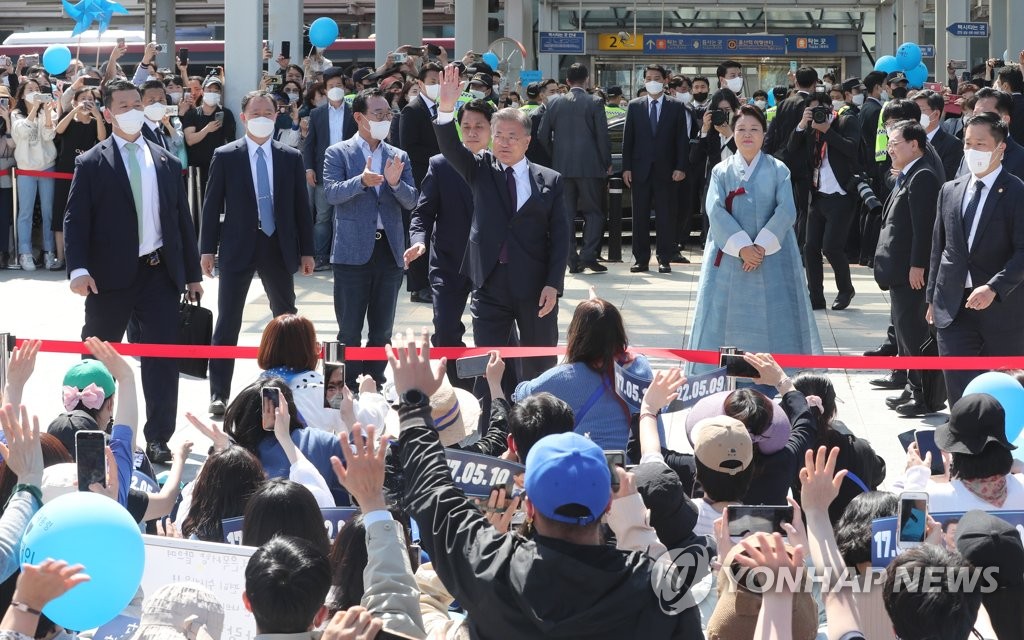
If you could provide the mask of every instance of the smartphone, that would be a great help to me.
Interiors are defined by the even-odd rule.
[[[463,357],[456,360],[456,374],[459,379],[466,379],[484,376],[485,374],[487,365],[490,359],[490,354],[483,354],[483,355]]]
[[[100,79],[88,76],[83,79],[83,86],[94,87],[100,86]]]
[[[37,96],[37,101],[41,104],[47,104],[53,102],[53,96],[51,93],[43,92],[41,89]]]
[[[407,54],[402,52],[395,52],[391,55],[395,63],[400,63],[405,62],[406,58],[407,58]]]
[[[265,43],[266,48],[270,51],[273,52],[274,48],[274,41],[272,40],[267,40]]]
[[[441,53],[441,48],[436,45],[427,43],[424,48],[428,56],[439,56]]]
[[[261,392],[264,430],[273,431],[277,411],[280,406],[281,391],[275,387],[264,387]],[[270,424],[269,428],[265,425]]]
[[[794,514],[792,506],[788,505],[771,506],[767,505],[728,505],[728,528],[730,537],[742,539],[752,534],[761,532],[771,534],[776,532],[786,536],[786,531],[782,527],[782,523],[792,523]]]
[[[4,55],[0,55],[0,67],[5,67],[10,65],[11,64],[11,60],[9,56]]]
[[[749,378],[759,378],[760,374],[757,369],[743,359],[743,352],[737,352],[733,354],[722,354],[720,357],[720,366],[725,367],[727,376]]]
[[[410,46],[408,47],[404,47],[404,50],[407,55],[419,56],[422,57],[424,53],[424,47],[414,47]]]
[[[167,45],[162,43],[156,43],[154,48],[156,52],[160,53],[164,52],[167,48]]]
[[[219,68],[216,66],[207,66],[206,71],[207,77],[212,76],[219,76]]]
[[[222,111],[217,111],[219,112],[215,113],[214,118],[217,122],[219,122],[223,123],[224,119],[224,112]]]
[[[942,475],[945,470],[941,451],[938,447],[935,441],[935,433],[934,429],[920,429],[915,431],[914,437],[917,444],[920,456],[923,460],[927,453],[931,452],[931,471],[932,475]]]
[[[121,48],[125,47],[125,39],[126,38],[120,37],[116,39],[116,47]]]
[[[25,58],[25,67],[29,67],[34,66],[39,64],[39,54],[28,54],[30,55],[21,56]]]
[[[8,109],[9,107],[9,99],[5,97],[6,98],[0,98],[0,104],[3,108]]]
[[[167,105],[165,111],[165,115],[169,117],[178,117],[178,105]]]
[[[75,433],[76,449],[76,459],[78,475],[78,485],[79,491],[89,491],[90,484],[99,483],[106,488],[107,469],[105,451],[105,432],[97,430],[82,430]]]
[[[278,85],[282,84],[282,78],[279,74],[274,76],[267,76],[267,81],[269,85]]]
[[[619,477],[616,471],[616,467],[621,467],[625,468],[626,462],[626,455],[625,451],[619,450],[606,450],[604,453],[611,477],[611,487],[613,492],[618,491],[620,486]]]
[[[928,510],[928,494],[924,492],[904,492],[900,494],[898,515],[897,548],[906,549],[920,546],[924,541],[926,533],[926,526]]]
[[[339,409],[343,398],[343,390],[345,386],[345,363],[341,362],[328,362],[324,361],[324,407],[327,408]]]
[[[967,69],[967,60],[954,60],[949,61],[950,66],[954,69]]]
[[[287,58],[291,58],[290,47],[290,41],[281,41],[281,49],[280,53],[282,57]]]
[[[180,48],[178,52],[178,58],[180,65],[187,66],[189,61],[189,48]]]
[[[798,68],[798,62],[796,61],[789,61],[789,68],[790,72],[796,72]]]
[[[915,442],[915,436],[916,430],[912,429],[901,433],[897,435],[897,437],[904,451],[908,450],[911,443]]]

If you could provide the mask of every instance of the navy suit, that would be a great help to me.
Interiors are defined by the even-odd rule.
[[[963,226],[963,198],[975,179],[970,174],[942,186],[937,205],[938,212],[933,234],[926,298],[931,307],[937,332],[939,355],[972,356],[976,355],[993,356],[1024,355],[1024,293],[1019,289],[1024,277],[1024,182],[1013,175],[1004,166],[986,196],[980,211],[973,243],[969,248]],[[953,405],[961,397],[966,386],[980,371],[945,371],[949,402]],[[996,299],[984,310],[966,309],[964,305],[970,290],[986,284],[996,292]],[[971,287],[966,286],[968,273],[971,278]]]
[[[439,154],[429,158],[427,171],[421,183],[419,199],[413,212],[410,227],[410,241],[412,245],[422,243],[428,247],[430,284],[433,297],[433,317],[434,331],[431,342],[436,346],[465,346],[463,339],[465,329],[462,318],[472,288],[470,279],[461,273],[461,269],[469,237],[473,213],[473,195],[468,185],[444,157]]]
[[[253,182],[248,136],[216,149],[210,165],[209,180],[203,206],[200,240],[202,254],[219,254],[218,316],[212,343],[216,345],[237,345],[246,297],[254,274],[258,273],[269,300],[273,316],[296,312],[293,274],[298,270],[301,256],[314,256],[312,216],[310,212],[302,159],[298,151],[276,141],[270,141],[272,164],[272,187],[275,230],[269,238],[260,228],[256,188]],[[234,359],[212,359],[210,365],[210,394],[226,401],[230,396]]]
[[[87,269],[99,292],[86,297],[82,338],[93,336],[110,341],[121,341],[133,313],[139,324],[141,342],[173,344],[178,342],[178,303],[187,283],[201,283],[198,248],[178,159],[161,147],[140,137],[135,142],[147,147],[155,165],[162,244],[159,250],[160,264],[153,266],[139,257],[138,219],[126,166],[113,135],[77,158],[64,220],[66,266],[69,274],[78,269]],[[144,432],[147,441],[168,441],[174,432],[177,409],[178,372],[176,360],[168,358],[143,358],[141,366],[147,417]]]
[[[327,201],[324,194],[323,170],[326,150],[331,145],[350,138],[357,130],[350,105],[342,101],[342,125],[341,138],[331,139],[329,110],[330,102],[312,109],[309,115],[308,132],[302,148],[303,163],[306,170],[312,170],[315,174],[316,184],[313,193],[315,255],[319,263],[327,263],[331,250],[331,243],[333,236],[333,209]]]

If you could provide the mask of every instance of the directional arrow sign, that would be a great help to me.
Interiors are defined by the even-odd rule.
[[[654,49],[655,47],[655,42],[652,40],[648,39],[645,44],[646,48],[649,49]]]
[[[989,37],[989,24],[984,22],[957,22],[949,25],[946,29],[951,35],[962,37]]]

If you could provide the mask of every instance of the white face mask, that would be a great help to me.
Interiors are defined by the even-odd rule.
[[[383,141],[388,137],[391,127],[391,121],[369,121],[370,136],[377,141]]]
[[[930,126],[931,122],[930,116],[926,114],[922,113],[920,117],[920,123],[922,128],[926,129]]]
[[[731,78],[726,81],[728,88],[735,93],[739,94],[742,88],[743,84],[743,79],[740,75],[740,77]]]
[[[852,96],[852,101],[855,106],[861,106],[864,104],[865,98],[864,94],[856,94]]]
[[[693,101],[693,96],[691,92],[683,92],[676,95],[680,96],[680,100],[685,104],[689,104]]]
[[[831,83],[825,82],[824,81],[822,85],[823,87],[825,93],[826,91],[826,93],[830,91],[834,85]]]
[[[662,82],[654,81],[647,81],[644,86],[647,91],[649,95],[658,95],[662,93],[664,85]]]
[[[288,93],[285,95],[289,98],[289,102],[293,104],[298,102],[301,96],[297,93],[291,92],[293,93]]]
[[[220,104],[221,100],[221,95],[218,93],[207,92],[203,94],[203,101],[206,105],[211,106],[216,106]]]
[[[486,96],[485,92],[481,90],[471,89],[469,92],[471,96],[472,96],[474,100],[482,100]]]
[[[158,102],[157,103],[153,103],[145,107],[144,112],[145,117],[152,122],[158,122],[162,120],[166,112],[166,106]]]
[[[438,84],[434,85],[424,85],[424,93],[431,101],[436,101],[439,96],[441,86]]]
[[[146,116],[142,110],[133,109],[115,116],[115,120],[119,129],[124,133],[130,136],[134,135],[140,132],[144,124]]]
[[[518,108],[521,106],[519,102],[511,102],[510,105],[513,108]]]
[[[273,134],[275,126],[274,120],[264,117],[256,117],[246,119],[246,129],[253,138],[265,138],[269,137]]]
[[[841,100],[833,100],[832,102],[832,106],[834,111],[837,111],[845,105],[845,103]]]
[[[762,110],[765,110],[767,106],[767,101],[763,100],[757,100],[753,102],[755,106]]]
[[[974,149],[965,149],[964,156],[966,166],[973,175],[977,175],[987,170],[991,163],[993,152],[989,151],[982,151]]]
[[[183,95],[182,92],[173,92],[167,94],[170,104],[179,104]]]
[[[33,104],[38,101],[38,92],[26,92],[24,95],[24,99],[26,103]]]
[[[333,87],[327,91],[327,98],[331,101],[337,103],[343,101],[345,96],[344,90],[340,87]]]

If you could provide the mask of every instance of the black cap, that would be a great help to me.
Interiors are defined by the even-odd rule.
[[[896,71],[889,73],[886,77],[886,82],[890,84],[894,82],[909,82],[906,75],[903,71]]]
[[[540,94],[542,90],[542,85],[538,82],[532,82],[527,85],[526,90],[526,94],[528,98],[532,99],[537,98]]]
[[[1005,433],[1005,412],[1000,403],[991,395],[978,393],[962,397],[952,408],[949,423],[936,427],[935,434],[936,444],[943,450],[951,453],[980,454],[988,443],[997,443],[1010,450],[1017,448],[1007,440]]]
[[[990,513],[980,510],[972,510],[963,515],[958,523],[955,537],[957,549],[966,561],[975,567],[982,568],[997,567],[998,571],[995,577],[999,587],[1017,589],[1024,588],[1024,545],[1018,532],[1014,526]]]
[[[471,74],[483,73],[488,75],[493,74],[494,70],[488,63],[481,61],[477,61],[470,64],[466,69],[467,72]]]
[[[851,92],[855,89],[859,89],[863,92],[866,88],[865,86],[859,77],[852,77],[843,81],[842,86],[842,90],[845,92]]]
[[[75,457],[76,447],[76,432],[84,430],[95,430],[99,428],[95,420],[87,413],[79,410],[63,413],[54,419],[47,428],[47,432],[59,440],[73,457]]]
[[[357,69],[353,72],[352,77],[353,81],[357,83],[364,81],[372,72],[371,68],[364,67]]]
[[[612,86],[607,89],[605,93],[606,97],[618,97],[623,95],[623,89],[619,86]]]
[[[475,73],[472,77],[469,82],[470,85],[475,84],[481,84],[488,88],[491,88],[493,84],[492,76],[486,73]]]
[[[659,540],[670,549],[691,535],[698,518],[697,508],[687,496],[678,474],[663,462],[655,461],[641,464],[633,468],[634,480],[636,488],[650,512],[650,524],[656,530]]]

